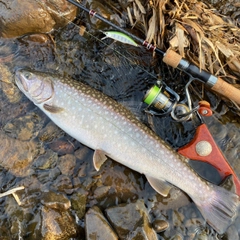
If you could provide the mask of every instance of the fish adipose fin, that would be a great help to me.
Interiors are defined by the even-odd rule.
[[[93,163],[96,170],[99,171],[99,170],[101,166],[107,159],[107,158],[104,152],[100,150],[98,150],[98,149],[94,151],[93,159]]]
[[[209,196],[208,194],[208,198],[201,201],[193,199],[200,211],[203,216],[206,220],[208,224],[214,228],[219,234],[223,234],[231,224],[232,224],[236,217],[239,209],[239,197],[235,194],[230,192],[219,186],[212,185],[213,187],[213,191]]]
[[[57,106],[46,104],[44,104],[43,107],[45,110],[51,113],[58,113],[64,110],[63,108]]]
[[[147,179],[149,183],[155,191],[156,191],[160,194],[165,197],[169,194],[169,192],[173,186],[173,185],[170,184],[163,180],[161,180],[148,176],[146,176]]]

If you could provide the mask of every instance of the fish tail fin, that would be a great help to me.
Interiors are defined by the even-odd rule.
[[[201,213],[209,225],[212,227],[220,234],[224,233],[236,218],[239,207],[239,197],[235,194],[231,192],[230,192],[223,188],[215,185],[211,185],[213,186],[210,196],[206,199],[202,201],[199,201],[195,202],[199,209]]]

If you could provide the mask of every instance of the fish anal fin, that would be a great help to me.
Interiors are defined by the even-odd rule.
[[[101,166],[107,159],[106,155],[105,154],[102,150],[96,149],[94,152],[93,159],[93,163],[96,170],[99,171],[99,170]]]
[[[63,108],[57,106],[46,104],[44,104],[43,107],[45,110],[51,113],[58,113],[64,110]]]
[[[161,195],[165,197],[169,194],[169,192],[173,186],[165,181],[160,179],[158,179],[148,176],[146,176],[147,179],[149,183],[155,191],[156,191]]]

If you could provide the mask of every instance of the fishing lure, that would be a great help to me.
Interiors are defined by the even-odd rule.
[[[116,41],[123,42],[121,43],[127,44],[138,47],[138,44],[131,38],[125,34],[120,32],[114,31],[102,31],[106,36],[101,39],[102,40],[107,39],[105,38],[110,38],[115,40]]]

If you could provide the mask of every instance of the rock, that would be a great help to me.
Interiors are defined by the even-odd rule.
[[[71,238],[75,237],[77,232],[76,229],[76,225],[74,219],[69,213],[70,212],[66,211],[59,212],[53,209],[45,207],[43,207],[41,213],[42,219],[41,232],[42,236],[41,240],[68,240]]]
[[[57,179],[57,178],[61,173],[58,167],[55,167],[55,168],[44,170],[36,170],[35,172],[37,175],[38,180],[43,184],[49,184],[55,180]]]
[[[13,120],[8,122],[3,128],[3,129],[10,137],[15,138],[20,140],[25,141],[29,140],[35,137],[38,133],[41,128],[42,128],[44,121],[41,117],[34,112],[30,112],[24,116],[17,118],[13,119]]]
[[[36,169],[46,170],[47,169],[54,168],[56,166],[58,158],[57,153],[56,153],[49,149],[47,149],[45,153],[39,156],[36,160],[33,165]]]
[[[45,142],[47,143],[52,141],[57,138],[62,137],[65,133],[55,124],[51,121],[40,131],[40,132],[38,136],[40,140],[40,141]]]
[[[153,221],[152,224],[153,229],[158,233],[159,233],[166,230],[169,226],[169,223],[167,221],[159,219],[157,219]]]
[[[158,239],[156,234],[154,230],[149,226],[149,218],[146,207],[144,206],[144,202],[140,200],[139,199],[136,203],[122,204],[121,204],[117,206],[106,209],[106,213],[107,217],[112,225],[116,231],[120,239],[124,239],[124,240],[132,236],[136,239],[137,236],[139,240],[140,239],[152,239],[156,240]],[[137,231],[135,236],[135,231]]]
[[[63,211],[69,209],[71,207],[71,203],[70,201],[64,194],[60,193],[56,193],[51,191],[52,192],[45,192],[42,194],[41,203],[45,206],[49,208],[50,208]]]
[[[94,199],[100,199],[107,196],[108,194],[109,196],[109,191],[111,188],[111,186],[101,186],[97,188],[96,189],[94,192]]]
[[[29,33],[36,33],[49,32],[55,28],[62,27],[75,18],[76,14],[76,7],[64,0],[44,1],[45,0],[36,1],[26,0],[22,1],[18,0],[11,0],[4,2],[0,2],[0,37],[10,38],[20,36]]]
[[[72,195],[71,196],[71,201],[72,209],[74,209],[79,219],[83,218],[85,214],[86,210],[87,194],[85,191],[80,189],[79,192],[75,193]]]
[[[67,139],[66,137],[57,139],[49,143],[49,148],[53,150],[53,151],[58,153],[58,155],[73,154],[75,149],[80,143],[73,139],[68,136],[67,135]]]
[[[60,157],[58,162],[58,166],[60,170],[62,173],[62,174],[70,176],[73,175],[74,168],[76,164],[76,157],[74,155],[70,154],[66,154],[66,155]]]
[[[21,94],[19,89],[18,88],[14,83],[15,82],[12,74],[6,65],[0,63],[0,77],[1,81],[0,83],[2,90],[10,103],[14,103],[18,102],[21,98],[22,94]],[[0,4],[1,6],[1,1]],[[1,29],[1,25],[0,27]]]
[[[36,156],[40,153],[42,149],[40,145],[38,145],[35,141],[25,142],[10,138],[1,131],[0,132],[0,151],[3,157],[0,158],[0,166],[8,170],[13,174],[16,176],[26,176],[30,175],[33,171],[31,168],[33,162]]]
[[[72,194],[73,190],[73,186],[71,180],[68,176],[64,175],[59,175],[55,181],[53,182],[52,187],[58,191],[63,192],[67,194]]]
[[[86,214],[85,217],[85,223],[86,239],[89,240],[117,240],[118,238],[116,234],[111,227],[106,219],[103,215],[99,208],[97,206],[93,206],[95,207],[90,208]]]

